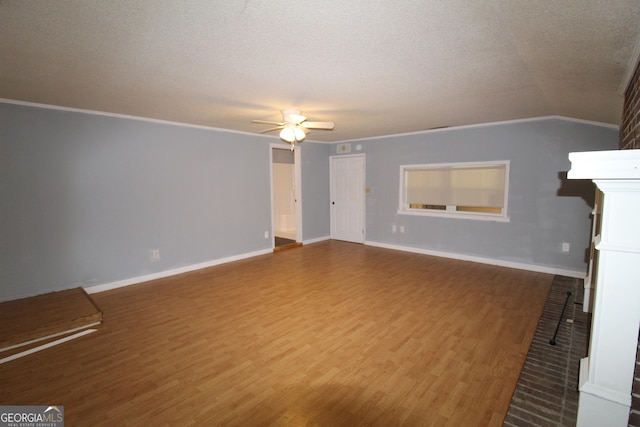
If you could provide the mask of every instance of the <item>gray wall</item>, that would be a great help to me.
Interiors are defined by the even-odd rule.
[[[332,146],[327,144],[314,144],[307,141],[301,145],[302,180],[301,185],[302,199],[303,241],[328,238],[330,233],[330,211],[329,207],[330,199],[329,157]]]
[[[504,264],[523,264],[550,269],[586,272],[594,188],[591,182],[566,180],[566,173],[570,168],[568,153],[574,151],[609,150],[618,148],[618,131],[613,128],[560,119],[546,119],[436,131],[393,137],[353,142],[362,145],[362,152],[366,154],[366,181],[371,191],[366,198],[366,241],[377,243],[500,261]],[[461,162],[511,160],[508,215],[512,218],[509,223],[402,215],[397,214],[399,202],[399,169],[402,164]],[[392,233],[392,224],[406,227],[406,234]],[[561,251],[562,241],[571,243],[571,250],[568,254]],[[337,152],[333,145],[332,154]]]
[[[264,231],[270,230],[269,150],[271,140],[265,137],[137,120],[0,103],[0,300],[8,300],[82,285],[89,287],[271,248],[272,242],[264,237]],[[317,192],[328,194],[327,146],[306,142],[304,159],[310,166],[308,171],[303,167],[302,181]],[[302,216],[310,237],[326,235],[329,219],[314,211],[315,199],[311,198]],[[160,249],[160,261],[150,261],[150,249]]]
[[[270,228],[269,150],[271,140],[265,137],[137,120],[0,103],[0,301],[78,286],[95,286],[271,248],[271,241],[263,233]],[[569,167],[568,152],[617,149],[618,131],[612,128],[558,119],[546,119],[430,132],[360,141],[367,160],[367,180],[366,241],[568,270],[585,271],[593,187],[590,183],[563,180]],[[397,215],[400,164],[501,160],[511,160],[509,223]],[[330,235],[329,186],[329,156],[335,154],[335,146],[306,142],[301,145],[303,241],[322,239]],[[406,234],[390,232],[393,223],[406,226]],[[151,262],[149,250],[159,248],[162,259]],[[571,242],[572,252],[561,253],[561,242]]]

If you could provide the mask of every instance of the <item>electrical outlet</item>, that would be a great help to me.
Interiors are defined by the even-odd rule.
[[[265,239],[269,238],[269,231],[265,231],[264,233],[264,237]]]
[[[405,233],[405,226],[400,226],[400,233]]]
[[[566,242],[563,242],[562,245],[562,251],[565,252],[569,252],[570,250],[570,243]]]
[[[151,250],[151,259],[152,261],[156,261],[160,260],[160,253],[159,249],[155,249]]]
[[[397,229],[396,225],[394,223],[392,226],[392,233],[396,233]]]

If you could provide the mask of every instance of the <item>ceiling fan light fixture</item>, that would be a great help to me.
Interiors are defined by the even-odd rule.
[[[300,127],[293,125],[288,125],[283,128],[279,134],[280,138],[289,143],[301,142],[305,138],[306,134]]]
[[[284,127],[279,134],[280,138],[289,143],[295,142],[295,135],[293,131],[290,127]]]
[[[300,142],[306,137],[306,134],[303,129],[299,126],[295,126],[294,128],[294,132],[296,140]]]
[[[307,121],[307,117],[302,115],[299,110],[282,110],[283,122],[259,120],[252,120],[251,123],[266,124],[270,124],[275,126],[260,132],[262,133],[280,130],[279,137],[284,141],[291,144],[292,148],[297,143],[301,143],[305,138],[310,129],[317,129],[332,130],[334,126],[333,122],[319,122]]]

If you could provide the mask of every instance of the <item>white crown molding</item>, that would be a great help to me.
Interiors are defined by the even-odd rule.
[[[73,112],[132,120],[178,126],[182,127],[232,133],[270,139],[271,140],[281,140],[277,137],[272,135],[265,135],[242,131],[171,121],[137,116],[60,106],[1,98],[0,103],[11,104],[39,108]],[[319,141],[311,139],[306,139],[305,142],[332,145],[344,143],[359,142],[383,139],[389,139],[406,136],[465,129],[469,129],[516,123],[530,122],[554,119],[599,126],[606,127],[618,130],[620,126],[605,123],[561,116],[542,116],[530,118],[457,126],[403,133],[352,139],[332,142],[330,141]]]
[[[246,135],[263,138],[274,139],[278,137],[270,135],[265,135],[248,132],[232,130],[228,129],[202,125],[191,124],[180,122],[158,119],[130,115],[92,110],[38,103],[10,99],[0,98],[0,103],[12,104],[22,106],[72,112],[109,117],[125,119],[146,122],[198,129],[208,130]]]
[[[4,98],[0,98],[0,103],[54,110],[72,112],[131,120],[145,122],[170,125],[188,128],[199,129],[238,134],[281,141],[279,137],[272,135],[265,135],[261,134],[202,125],[191,124],[180,122],[143,117],[116,113],[105,112],[94,110],[60,106],[55,105],[16,100]],[[328,142],[317,141],[310,139],[306,139],[304,142],[332,144]]]
[[[455,130],[479,128],[486,127],[503,125],[521,123],[541,121],[553,119],[591,125],[619,130],[619,126],[607,123],[586,120],[557,115],[544,116],[520,119],[482,123],[476,124],[455,126],[433,129],[411,132],[386,135],[340,141],[331,143],[334,144],[360,142],[383,139],[390,139],[398,137],[403,137],[413,135],[418,135],[441,132],[446,132]]]

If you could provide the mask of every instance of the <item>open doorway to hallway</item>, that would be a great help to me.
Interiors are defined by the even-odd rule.
[[[274,243],[274,249],[299,245],[300,240],[299,177],[297,164],[298,151],[287,148],[272,147],[272,177],[272,224]]]

